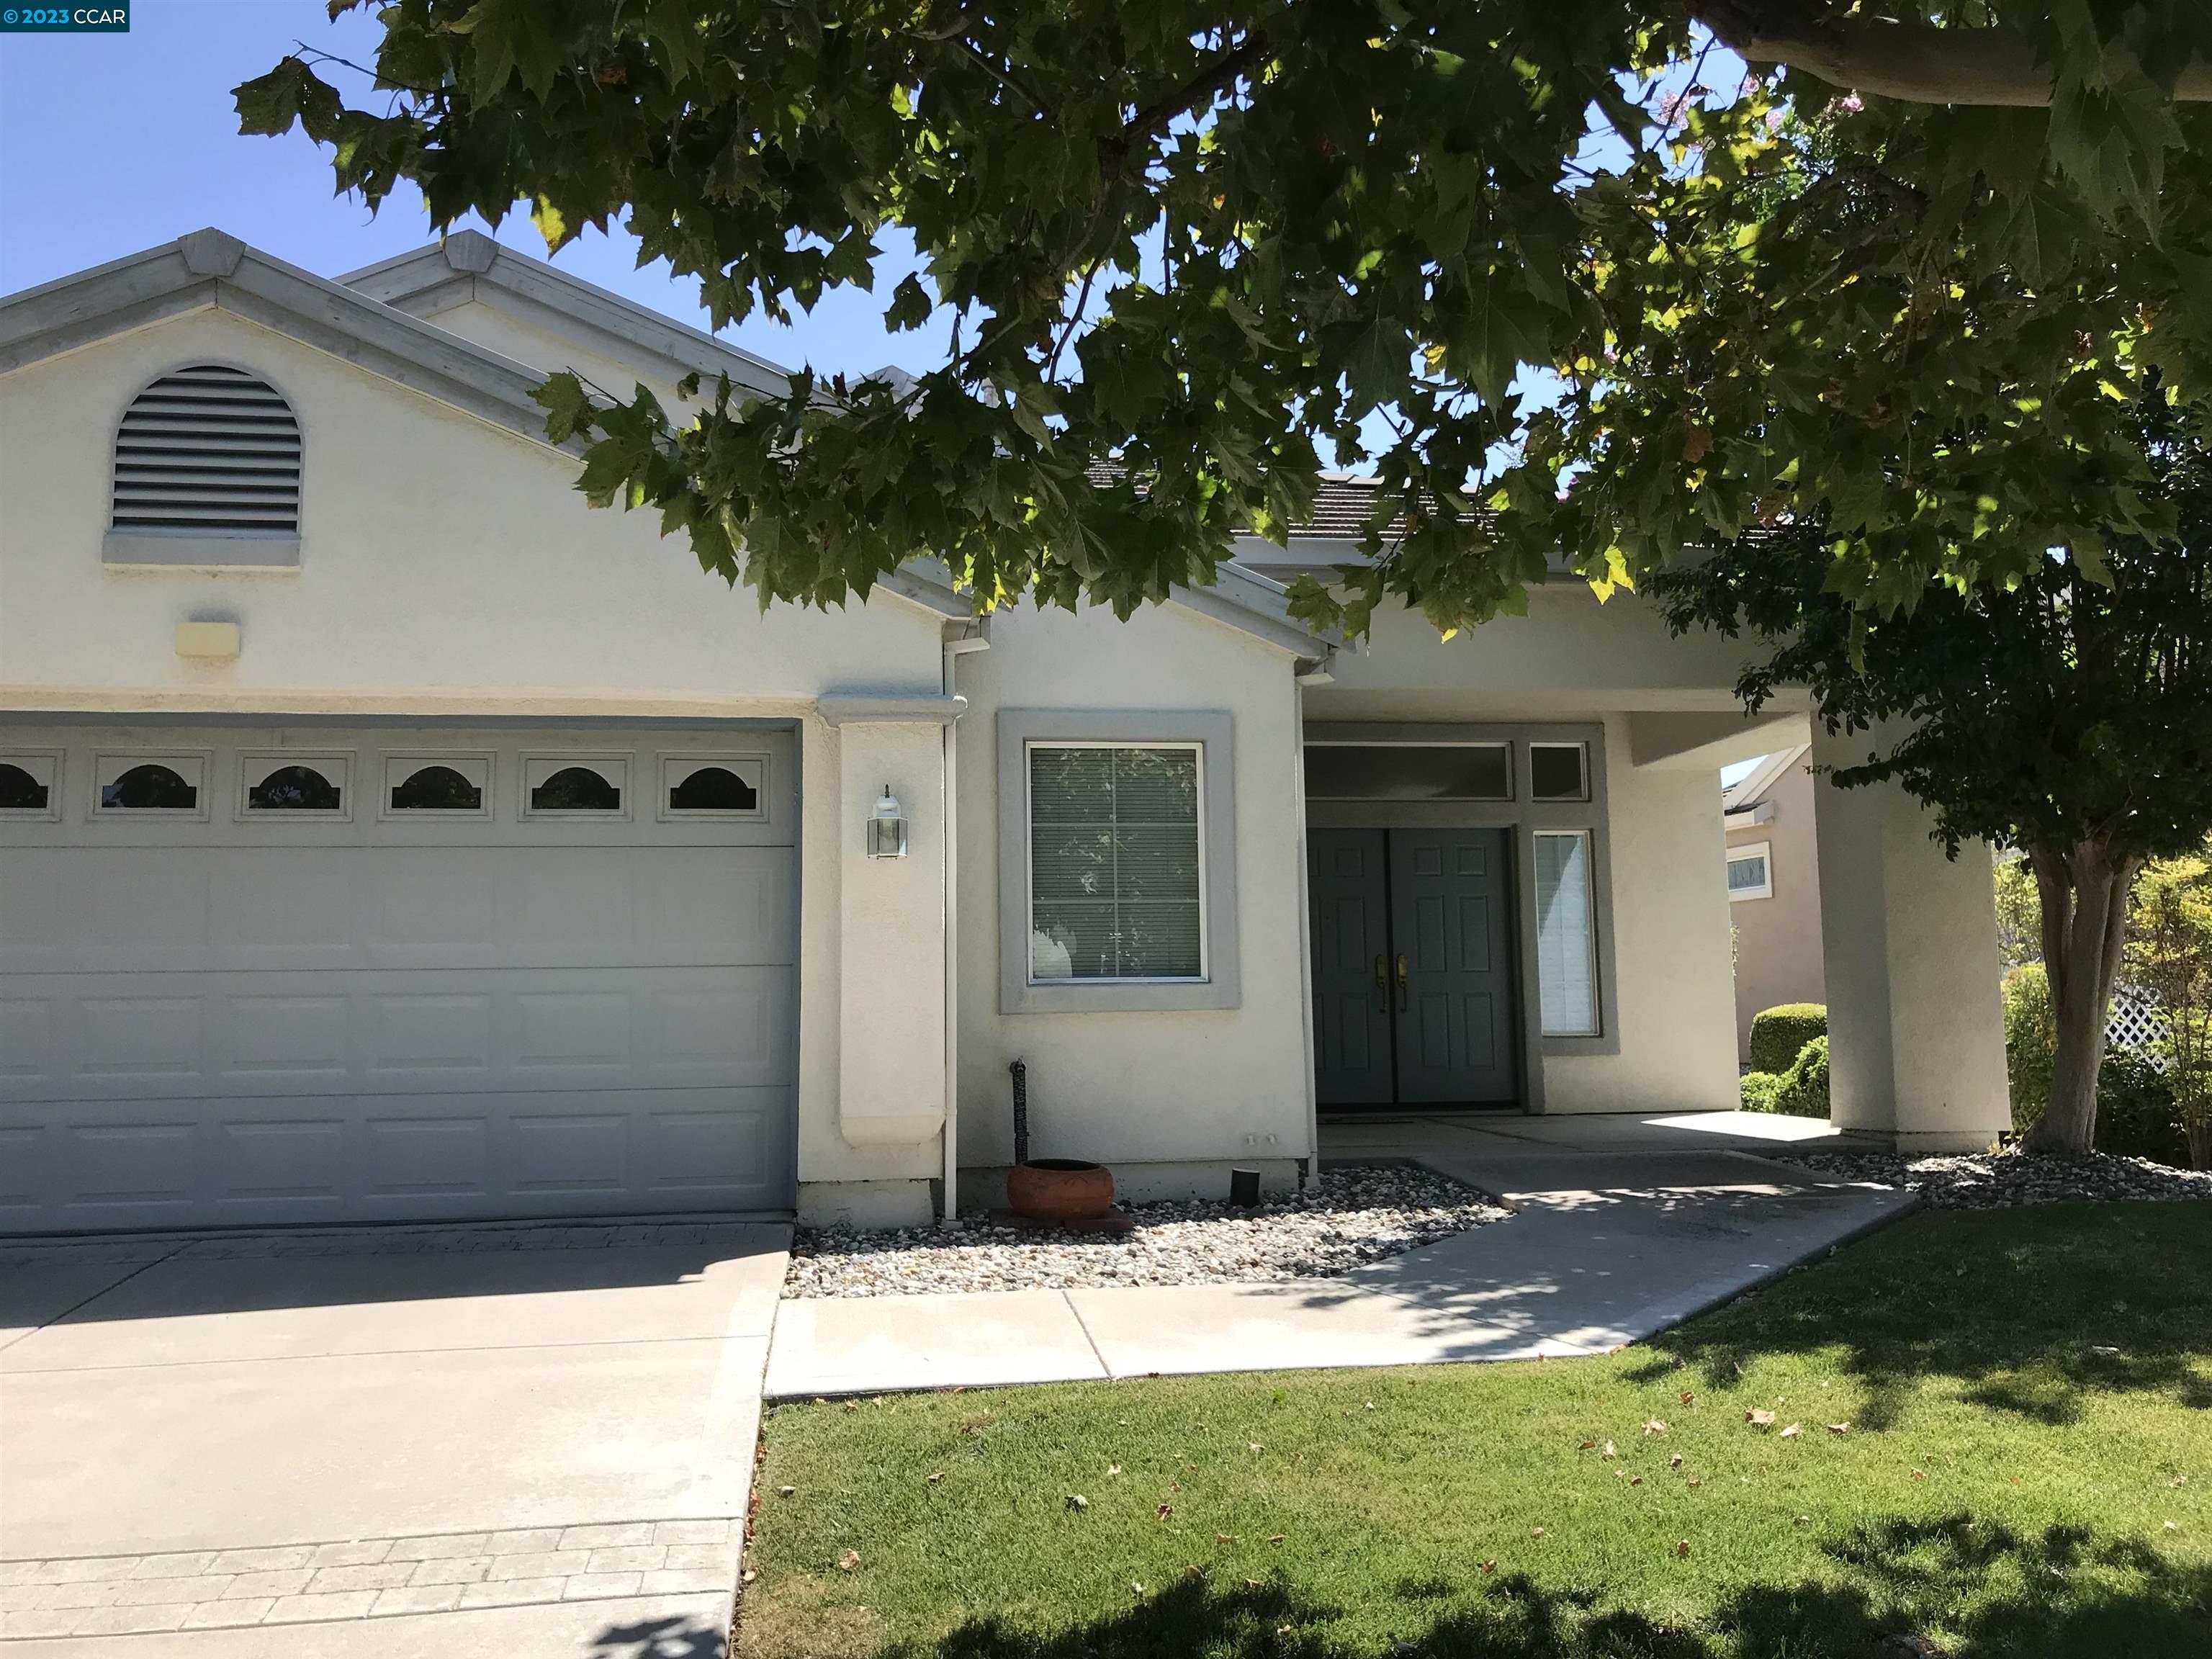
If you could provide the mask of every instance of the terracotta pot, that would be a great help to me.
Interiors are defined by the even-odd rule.
[[[1115,1189],[1111,1172],[1103,1165],[1073,1159],[1038,1159],[1011,1167],[1007,1184],[1009,1207],[1018,1215],[1040,1220],[1065,1222],[1091,1219],[1107,1214],[1112,1209]]]

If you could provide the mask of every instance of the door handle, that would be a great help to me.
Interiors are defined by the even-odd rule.
[[[1401,1012],[1406,1011],[1407,1006],[1408,982],[1408,961],[1406,954],[1401,953],[1396,957],[1395,964],[1398,994],[1398,1007]]]
[[[1379,952],[1374,958],[1375,981],[1378,989],[1384,993],[1387,1005],[1389,985],[1387,957]]]

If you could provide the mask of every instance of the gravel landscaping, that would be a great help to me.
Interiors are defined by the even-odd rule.
[[[1328,1170],[1299,1194],[1270,1196],[1256,1209],[1239,1210],[1222,1202],[1162,1202],[1125,1206],[1136,1226],[1124,1236],[1037,1233],[993,1224],[984,1216],[964,1216],[957,1233],[932,1228],[878,1231],[801,1227],[795,1235],[783,1294],[793,1298],[888,1296],[952,1291],[1279,1281],[1332,1276],[1502,1218],[1510,1213],[1476,1190],[1424,1169],[1393,1166]]]
[[[1996,1153],[1911,1158],[1892,1153],[1836,1152],[1805,1152],[1779,1150],[1762,1155],[1771,1159],[1861,1181],[1917,1190],[1925,1204],[1936,1208],[1982,1209],[2072,1200],[2212,1200],[2212,1171],[2191,1171],[2144,1159],[2096,1154],[2076,1159]]]

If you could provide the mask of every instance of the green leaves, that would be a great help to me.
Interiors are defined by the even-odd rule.
[[[1446,630],[1517,609],[1555,557],[1607,590],[1755,526],[1827,525],[1826,592],[1878,608],[1915,603],[1929,586],[2016,583],[2057,540],[2089,563],[2112,536],[2159,529],[2140,507],[2144,463],[2108,392],[2154,363],[2168,386],[2212,395],[2212,198],[2206,110],[2172,103],[2172,74],[2212,45],[2212,17],[2167,0],[2051,0],[2005,13],[2055,71],[2051,109],[1954,108],[1854,99],[1793,70],[1713,92],[1685,93],[1705,45],[1673,0],[1413,0],[1389,8],[1118,0],[958,10],[806,0],[399,0],[379,7],[378,92],[354,110],[298,58],[236,89],[243,131],[306,131],[372,206],[411,179],[439,224],[526,208],[551,248],[617,219],[700,291],[717,325],[886,280],[889,329],[947,328],[958,348],[906,395],[799,374],[777,396],[716,399],[678,429],[644,398],[598,404],[564,376],[540,392],[556,441],[584,444],[587,495],[654,510],[709,568],[771,600],[837,604],[908,559],[938,557],[982,600],[1136,605],[1209,576],[1242,535],[1284,536],[1312,496],[1322,461],[1370,467],[1384,483],[1376,524],[1405,520],[1386,559],[1347,583],[1300,590],[1299,615],[1358,630],[1379,603],[1412,604]],[[887,227],[915,250],[893,282]]]

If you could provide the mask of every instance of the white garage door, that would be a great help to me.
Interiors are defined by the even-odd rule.
[[[794,746],[787,731],[737,727],[475,729],[141,726],[0,728],[0,1231],[788,1209],[794,1185],[798,794]]]

